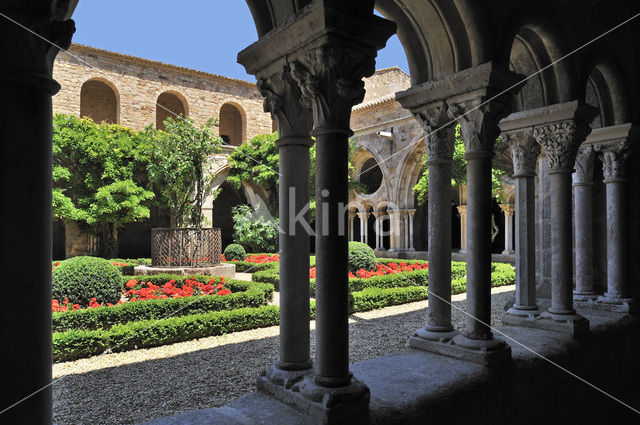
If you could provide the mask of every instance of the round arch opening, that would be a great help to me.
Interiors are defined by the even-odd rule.
[[[119,121],[119,103],[118,96],[115,89],[109,84],[100,80],[94,79],[85,82],[81,87],[80,106],[80,117],[90,117],[94,122],[99,123],[104,122],[116,125]]]
[[[226,103],[220,108],[219,123],[219,134],[225,144],[233,146],[240,146],[244,141],[244,115],[239,106],[230,103]]]
[[[156,104],[156,128],[160,130],[165,130],[164,121],[169,117],[174,117],[181,115],[187,118],[186,102],[181,99],[177,94],[170,92],[163,92],[158,98]]]

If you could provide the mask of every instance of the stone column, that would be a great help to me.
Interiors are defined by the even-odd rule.
[[[291,80],[289,67],[282,63],[277,73],[269,76],[258,74],[258,86],[264,98],[265,112],[270,112],[273,120],[277,123],[279,138],[276,143],[279,149],[279,206],[280,228],[279,238],[280,256],[280,357],[266,372],[265,376],[277,385],[289,386],[303,375],[311,372],[309,313],[309,271],[310,237],[311,229],[307,221],[309,206],[309,179],[310,163],[309,148],[314,144],[309,135],[313,123],[311,113],[299,104],[300,90],[297,84]]]
[[[0,370],[0,410],[4,411],[0,418],[1,423],[43,425],[52,423],[52,324],[51,319],[52,147],[52,111],[51,98],[61,87],[52,77],[53,63],[59,49],[15,24],[3,19],[0,55],[3,69],[0,78],[1,96],[0,138],[6,160],[2,166],[3,197],[12,203],[2,210],[1,230],[6,249],[3,259],[3,273],[7,281],[15,283],[3,286],[3,296],[7,300],[23,299],[28,294],[28,306],[17,302],[5,302],[2,315],[3,329],[2,366]],[[19,2],[3,2],[2,8],[3,13],[61,47],[68,49],[74,29],[67,3],[64,7],[47,0],[35,4]]]
[[[402,215],[401,210],[388,210],[387,213],[389,216],[390,224],[389,228],[390,234],[390,252],[397,252],[401,250],[402,241],[401,224],[401,217]]]
[[[368,244],[368,221],[369,213],[365,211],[366,212],[360,212],[359,211],[358,216],[360,220],[360,242],[367,244]]]
[[[406,250],[410,249],[409,248],[409,217],[408,210],[403,210],[403,214],[404,234],[404,244],[403,248]]]
[[[594,155],[592,145],[582,145],[578,152],[575,164],[575,171],[573,175],[574,215],[575,279],[576,288],[572,294],[575,301],[593,301],[596,297],[593,281],[593,243],[592,196]]]
[[[500,207],[503,212],[505,216],[505,250],[501,253],[507,255],[511,255],[515,253],[513,246],[513,219],[515,210],[515,206],[512,204],[500,204]]]
[[[466,253],[467,249],[467,205],[458,205],[457,209],[460,215],[461,232],[460,234],[461,242],[461,246],[460,253]]]
[[[511,357],[511,348],[501,339],[495,339],[491,330],[491,235],[492,219],[491,214],[492,192],[491,174],[494,143],[499,133],[498,121],[507,114],[511,96],[502,96],[487,102],[484,97],[473,94],[465,98],[450,101],[449,115],[453,118],[458,118],[466,152],[467,168],[467,304],[466,309],[469,314],[466,320],[466,327],[463,333],[453,338],[452,342],[467,351],[468,360],[486,363],[505,362]],[[516,78],[514,74],[503,71],[493,70],[492,77],[506,82]]]
[[[599,303],[607,304],[610,310],[629,312],[635,309],[634,300],[630,297],[626,272],[627,263],[626,242],[626,163],[630,152],[628,138],[620,141],[597,145],[596,148],[602,159],[604,180],[606,191],[607,265],[607,291],[604,296],[597,299]]]
[[[380,251],[384,250],[383,245],[383,241],[382,230],[383,228],[382,223],[382,219],[384,216],[384,212],[380,211],[373,211],[372,213],[375,218],[375,228],[376,246],[375,250]]]
[[[501,320],[505,323],[519,325],[525,320],[534,321],[540,312],[536,302],[535,257],[535,179],[536,162],[541,150],[532,134],[532,128],[527,129],[502,134],[502,138],[509,146],[513,163],[515,184],[516,242],[515,248],[516,266],[516,300],[513,306]],[[501,121],[501,129],[503,125]]]
[[[429,276],[429,301],[427,323],[410,338],[410,347],[442,353],[445,344],[456,335],[451,320],[451,173],[453,150],[455,138],[455,128],[447,114],[446,104],[442,101],[419,107],[413,114],[423,128],[429,169],[428,234]],[[398,99],[402,104],[404,99]]]
[[[551,197],[551,212],[552,278],[551,308],[541,314],[540,326],[567,332],[575,336],[588,332],[589,321],[575,312],[573,305],[573,260],[572,237],[572,207],[571,176],[580,144],[584,141],[590,131],[589,123],[593,117],[592,108],[573,102],[559,105],[556,113],[556,121],[534,127],[534,137],[544,150],[550,163]]]
[[[352,210],[349,210],[348,215],[348,219],[349,237],[349,241],[353,241],[354,239],[354,221],[356,213]]]
[[[407,211],[409,223],[409,231],[408,229],[409,237],[409,241],[408,250],[411,251],[415,251],[414,246],[414,236],[413,228],[414,218],[416,210],[415,209],[411,209]]]

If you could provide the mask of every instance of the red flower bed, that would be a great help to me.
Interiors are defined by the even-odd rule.
[[[255,263],[264,263],[279,262],[279,254],[269,255],[271,254],[253,254],[255,255],[250,255],[245,258],[244,262]],[[223,253],[220,261],[227,261]],[[234,262],[239,261],[234,259],[229,261]]]
[[[370,278],[374,276],[379,276],[416,270],[428,269],[428,264],[419,264],[419,263],[407,265],[406,261],[401,263],[389,263],[388,265],[380,264],[376,264],[377,270],[373,271],[369,271],[362,269],[359,270],[355,273],[349,272],[348,277],[351,278]],[[310,278],[316,278],[316,267],[312,267],[310,270]]]
[[[161,286],[156,285],[151,282],[143,282],[133,279],[128,281],[125,285],[127,289],[123,290],[123,298],[116,304],[121,304],[127,302],[145,301],[150,299],[181,298],[204,295],[214,295],[223,296],[233,293],[223,285],[227,283],[222,277],[218,278],[211,277],[206,284],[193,278],[187,278],[181,286],[176,286],[176,282],[173,278]],[[52,312],[69,311],[68,298],[61,305],[58,300],[52,299]],[[97,302],[96,298],[92,298],[88,308],[95,308],[105,306]],[[75,310],[81,309],[79,304],[74,304],[70,309]],[[114,305],[110,303],[107,303],[107,308]]]

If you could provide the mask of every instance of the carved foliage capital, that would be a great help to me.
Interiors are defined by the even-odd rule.
[[[422,110],[414,113],[416,119],[423,129],[428,160],[431,161],[452,160],[455,138],[455,129],[454,122],[451,122],[447,115],[447,108],[443,101],[438,103],[430,105],[426,107]]]
[[[351,107],[363,101],[365,92],[362,78],[372,76],[375,70],[375,52],[348,46],[338,46],[327,44],[312,49],[294,59],[291,63],[291,75],[293,79],[299,86],[303,105],[313,110],[314,127],[330,127],[348,130],[351,111]]]
[[[538,144],[533,136],[532,131],[528,130],[518,132],[504,133],[500,137],[509,147],[513,164],[515,177],[523,176],[531,176],[535,175],[536,165],[537,159],[541,151],[540,145]]]
[[[264,99],[264,111],[269,112],[278,125],[279,136],[281,139],[290,137],[309,138],[309,133],[312,128],[312,117],[310,111],[301,104],[301,94],[297,83],[291,78],[289,66],[285,66],[282,70],[281,74],[259,79],[257,83],[258,88]]]
[[[69,11],[70,5],[70,0],[43,0],[41,1],[11,1],[2,7],[2,12],[31,31],[26,30],[18,25],[10,22],[6,22],[2,38],[2,53],[7,61],[8,73],[24,81],[44,86],[51,91],[55,92],[59,87],[51,78],[54,60],[60,48],[67,49],[71,43],[71,38],[75,30],[74,21],[65,19]],[[18,72],[9,72],[15,68]]]
[[[573,175],[573,180],[574,184],[587,183],[593,183],[594,167],[594,156],[595,158],[594,150],[592,145],[583,145],[579,147],[576,157],[575,164],[575,171]]]
[[[489,100],[484,96],[477,96],[469,100],[461,102],[448,102],[448,114],[450,118],[455,119],[461,124],[461,131],[467,154],[493,154],[493,145],[499,133],[498,121],[509,114],[510,107],[505,101],[505,99],[499,98]]]
[[[624,140],[616,143],[610,143],[595,146],[595,150],[600,153],[603,164],[603,173],[605,182],[610,181],[622,180],[626,178],[626,166],[627,160],[630,154],[630,147],[628,141]]]
[[[533,135],[537,142],[541,145],[550,161],[551,172],[572,172],[579,146],[586,138],[592,129],[587,122],[572,119],[563,121],[546,124],[534,127]]]

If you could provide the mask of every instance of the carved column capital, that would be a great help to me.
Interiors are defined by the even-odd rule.
[[[452,162],[455,139],[455,122],[451,122],[447,114],[447,107],[445,102],[436,102],[426,106],[421,110],[414,112],[414,116],[422,128],[424,133],[428,164],[432,164],[442,162]]]
[[[70,46],[75,27],[73,20],[67,18],[71,13],[70,0],[44,0],[40,1],[12,1],[0,6],[2,13],[33,32],[28,31],[13,22],[5,22],[0,57],[4,67],[0,72],[0,83],[5,84],[28,84],[38,86],[48,91],[53,95],[60,89],[59,85],[52,77],[53,64],[56,56],[61,48],[66,49]]]
[[[352,107],[363,101],[365,92],[363,78],[371,76],[375,71],[375,62],[376,52],[369,49],[335,43],[327,43],[320,46],[311,48],[290,62],[292,79],[299,85],[303,105],[312,110],[316,133],[325,131],[353,133],[349,130],[349,122]]]
[[[616,142],[599,144],[594,146],[594,149],[598,152],[603,163],[604,183],[615,182],[621,182],[626,181],[626,166],[627,160],[630,154],[630,148],[628,140],[626,139]]]
[[[513,204],[501,204],[499,205],[505,216],[513,216],[515,212],[515,205]]]
[[[450,118],[455,119],[460,123],[462,136],[465,146],[466,153],[465,157],[469,158],[480,157],[492,157],[494,143],[500,131],[498,125],[499,120],[507,115],[510,111],[510,106],[503,97],[494,99],[489,98],[485,95],[479,95],[463,101],[448,101],[448,114]]]
[[[536,165],[537,159],[541,152],[541,148],[534,137],[532,129],[525,129],[517,131],[502,133],[501,138],[509,147],[513,164],[515,178],[522,177],[535,176]]]
[[[259,76],[257,86],[264,99],[264,111],[269,112],[278,125],[279,138],[278,145],[291,144],[297,144],[311,146],[313,143],[309,135],[313,125],[311,113],[301,102],[301,93],[298,84],[291,76],[291,71],[289,65],[283,65],[279,73],[266,77]]]
[[[360,220],[363,221],[367,221],[369,217],[370,212],[358,212],[357,214]]]
[[[593,145],[581,145],[578,150],[575,162],[575,171],[573,175],[573,186],[584,185],[593,185],[594,167],[594,157],[595,157]]]
[[[550,173],[572,173],[579,147],[589,134],[591,130],[589,123],[585,121],[576,119],[570,119],[536,126],[533,131],[533,135],[537,142],[541,145],[550,161]]]

